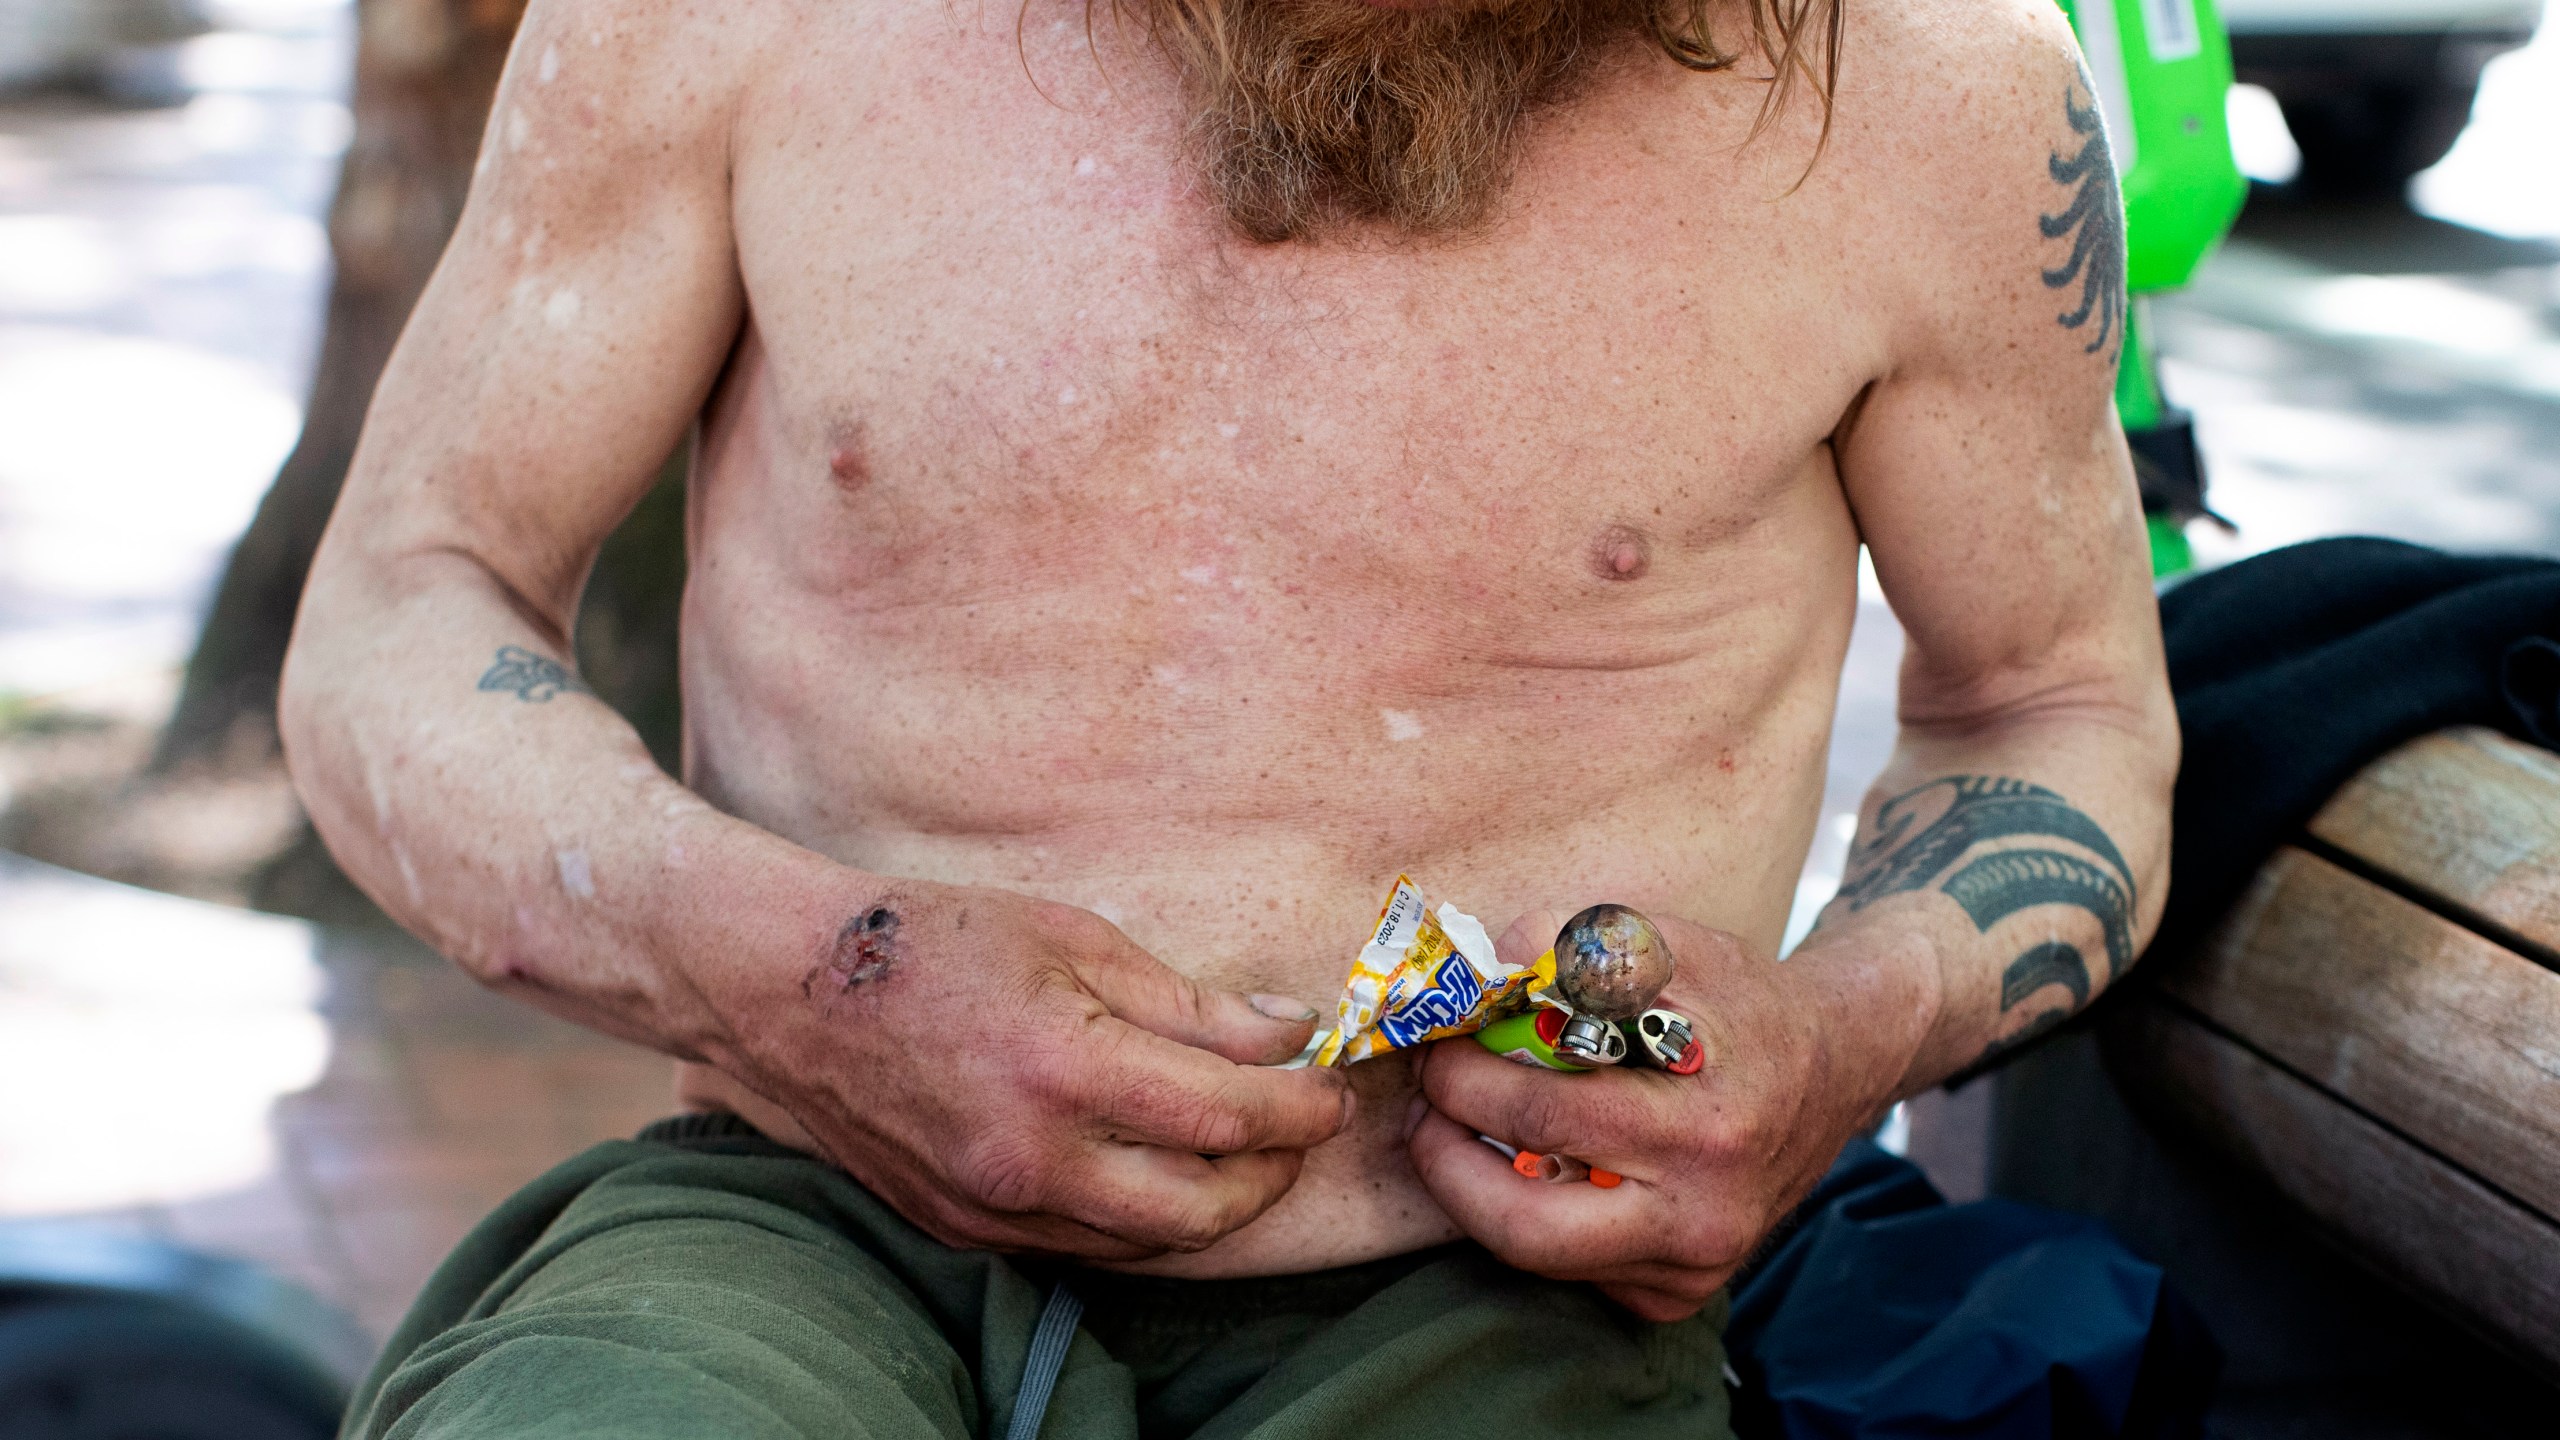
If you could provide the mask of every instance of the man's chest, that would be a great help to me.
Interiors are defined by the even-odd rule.
[[[1645,80],[1539,117],[1500,219],[1480,234],[1425,243],[1374,235],[1266,247],[1236,237],[1201,196],[1184,149],[1180,102],[1130,54],[1109,61],[1113,86],[1029,83],[1071,81],[1093,64],[1079,49],[936,33],[915,65],[876,64],[834,87],[810,64],[780,81],[741,145],[735,220],[756,345],[731,385],[755,390],[729,417],[757,430],[765,501],[791,512],[815,585],[896,589],[901,577],[946,587],[1150,565],[1197,574],[1294,562],[1319,584],[1413,575],[1483,557],[1606,570],[1631,532],[1645,567],[1717,546],[1786,505],[1875,363],[1871,337],[1812,200],[1682,128],[1716,111]]]

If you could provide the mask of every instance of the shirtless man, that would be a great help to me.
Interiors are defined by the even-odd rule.
[[[430,1433],[519,1433],[548,1407],[657,1397],[616,1433],[762,1433],[720,1406],[786,1407],[812,1372],[837,1410],[898,1374],[905,1404],[1003,1422],[1034,1274],[1236,1300],[1255,1276],[1364,1276],[1338,1310],[1461,1268],[1417,1319],[1543,1357],[1549,1391],[1416,1359],[1434,1418],[1496,1396],[1626,1436],[1720,1426],[1711,1297],[1851,1137],[1890,1106],[2074,1010],[2130,964],[2161,905],[2175,744],[2133,481],[2110,401],[2122,305],[2120,215],[2094,105],[2050,0],[1921,0],[1857,8],[1831,51],[1819,9],[1755,17],[1748,2],[1240,0],[1096,10],[1060,0],[534,0],[498,98],[470,207],[391,367],[312,580],[284,692],[288,753],[323,835],[382,905],[489,985],[686,1061],[686,1092],[841,1170],[742,1134],[617,1149],[525,1224],[481,1291],[426,1303],[367,1402]],[[1290,1070],[1399,870],[1498,926],[1516,958],[1588,902],[1630,903],[1664,926],[1712,1060],[1704,1075],[1549,1075],[1457,1042],[1340,1071]],[[683,621],[684,784],[564,668],[576,596],[600,543],[698,421]],[[1787,964],[1773,959],[1815,821],[1862,543],[1908,635],[1898,751],[1867,806],[1847,888]],[[561,1240],[657,1223],[610,1209],[604,1170],[751,1151],[816,1196],[713,1247]],[[1374,1386],[1262,1379],[1299,1434],[1393,1411]],[[1190,1394],[1106,1336],[1072,1352],[1057,1404],[1094,1404],[1094,1368]],[[1617,1189],[1523,1182],[1477,1134],[1621,1171]],[[704,1380],[703,1343],[795,1356],[793,1378]],[[871,1266],[898,1285],[749,1315]],[[606,1316],[628,1374],[573,1346]],[[889,1343],[864,1382],[827,1358]],[[798,1235],[790,1263],[757,1258],[750,1236]],[[663,1189],[729,1185],[679,1166]]]

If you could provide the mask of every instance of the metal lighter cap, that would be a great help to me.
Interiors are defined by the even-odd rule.
[[[1613,1066],[1622,1063],[1627,1057],[1628,1050],[1626,1038],[1616,1025],[1589,1015],[1574,1015],[1566,1021],[1553,1047],[1557,1057],[1582,1065]]]
[[[1695,1074],[1703,1065],[1703,1048],[1688,1017],[1675,1010],[1654,1007],[1621,1027],[1629,1032],[1632,1053],[1640,1060],[1680,1075]]]

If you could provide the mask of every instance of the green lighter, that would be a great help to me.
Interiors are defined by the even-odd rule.
[[[1569,1073],[1581,1073],[1590,1068],[1561,1058],[1554,1047],[1571,1015],[1561,1008],[1546,1007],[1498,1020],[1476,1032],[1480,1043],[1488,1049],[1514,1061]]]

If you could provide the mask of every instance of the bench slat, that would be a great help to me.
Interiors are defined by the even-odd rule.
[[[2308,826],[2312,836],[2447,903],[2519,936],[2548,964],[2560,960],[2560,757],[2484,729],[2465,726],[2412,741],[2370,765],[2335,795]]]
[[[2119,1063],[2145,1076],[2142,1092],[2168,1105],[2209,1142],[2249,1166],[2370,1265],[2550,1373],[2560,1373],[2560,1229],[2275,1066],[2147,997],[2130,1006],[2111,1033]]]
[[[2159,987],[2254,1047],[2551,1218],[2560,1219],[2560,976],[2308,852],[2287,848],[2262,869],[2238,907],[2198,952],[2160,970]]]

